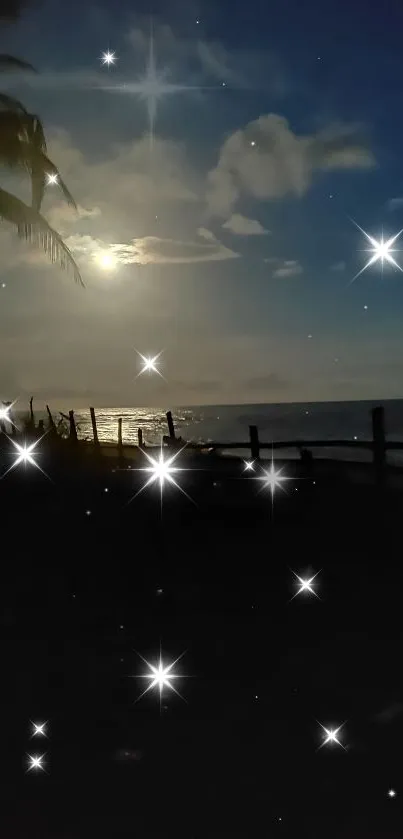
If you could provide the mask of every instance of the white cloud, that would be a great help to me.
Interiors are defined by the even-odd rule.
[[[241,196],[251,196],[259,200],[277,199],[289,195],[301,197],[311,185],[315,172],[322,170],[368,168],[375,165],[373,154],[359,138],[357,126],[337,124],[311,135],[298,135],[293,132],[285,118],[275,114],[268,114],[260,117],[228,137],[221,148],[217,165],[208,175],[207,203],[211,213],[218,216],[227,216]]]
[[[134,239],[128,243],[107,243],[87,235],[74,234],[65,240],[67,245],[74,254],[81,255],[96,262],[100,258],[106,254],[112,255],[117,263],[125,265],[135,264],[139,265],[156,264],[187,264],[191,263],[226,260],[239,257],[240,255],[221,244],[212,234],[210,241],[199,242],[178,240],[153,236]]]
[[[346,263],[344,261],[340,261],[335,263],[330,266],[330,270],[334,271],[335,272],[341,272],[345,271],[346,267]]]
[[[250,219],[238,213],[235,213],[221,226],[236,235],[243,235],[247,236],[252,235],[267,235],[270,231],[264,228],[258,220]]]
[[[295,260],[285,260],[281,265],[272,272],[272,277],[276,278],[280,278],[293,277],[299,275],[303,273],[303,269],[299,262]]]
[[[391,199],[387,202],[387,206],[390,211],[394,211],[402,208],[403,206],[403,197],[396,197]]]

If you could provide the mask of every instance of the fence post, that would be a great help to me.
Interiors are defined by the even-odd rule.
[[[122,432],[122,417],[118,417],[118,452],[119,458],[122,458],[123,453]]]
[[[93,432],[94,442],[95,447],[99,447],[99,441],[97,429],[96,419],[94,407],[90,407],[90,413]]]
[[[70,435],[70,439],[74,442],[76,443],[78,441],[76,425],[75,424],[74,414],[74,410],[70,410],[69,413]]]
[[[169,431],[169,435],[171,439],[171,440],[175,440],[175,432],[173,420],[171,411],[168,411],[166,415],[167,419],[168,427]]]
[[[138,447],[141,448],[143,447],[143,433],[141,428],[139,428],[138,431]]]
[[[249,426],[249,431],[251,451],[251,456],[253,460],[259,459],[260,453],[260,449],[258,433],[258,428],[254,425]]]
[[[49,426],[53,433],[56,429],[56,428],[54,420],[52,414],[50,410],[49,405],[46,405],[49,421]]]
[[[384,415],[384,410],[383,406],[377,406],[372,411],[373,450],[373,461],[376,483],[380,486],[384,483],[386,460],[385,438]]]

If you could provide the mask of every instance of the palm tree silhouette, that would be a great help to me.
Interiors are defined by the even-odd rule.
[[[38,116],[29,113],[18,99],[0,92],[0,164],[10,169],[18,169],[28,174],[31,180],[32,201],[30,206],[0,187],[0,218],[14,225],[19,237],[28,241],[44,251],[50,258],[52,262],[56,262],[64,269],[69,269],[73,271],[74,280],[81,285],[84,285],[79,269],[70,251],[58,232],[54,230],[40,212],[47,176],[54,176],[67,202],[77,210],[75,202],[63,181],[57,168],[47,155],[46,141],[42,124]],[[0,73],[6,71],[25,71],[36,72],[32,65],[10,55],[0,54]],[[10,20],[13,13],[16,18],[20,10],[20,2],[10,2]]]

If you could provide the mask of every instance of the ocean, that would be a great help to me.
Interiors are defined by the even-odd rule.
[[[181,407],[171,409],[177,434],[187,441],[204,442],[248,442],[250,425],[258,425],[260,441],[269,443],[284,440],[345,439],[372,440],[371,409],[380,404],[384,404],[386,433],[389,441],[403,441],[403,399],[392,400],[337,402]],[[142,428],[145,443],[160,443],[162,435],[168,433],[165,408],[95,408],[99,438],[101,442],[117,442],[118,417],[122,417],[123,444],[137,444],[137,428]],[[314,450],[317,456],[343,457],[343,459],[366,460],[371,458],[371,452],[346,450]],[[75,411],[79,439],[92,439],[92,429],[89,409]],[[403,454],[389,456],[390,461],[402,462]],[[296,456],[295,450],[283,451],[282,456]]]

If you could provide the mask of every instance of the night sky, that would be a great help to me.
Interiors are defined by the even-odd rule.
[[[402,6],[398,0],[385,0],[381,11],[367,2],[325,4],[317,2],[191,3],[38,2],[28,3],[18,23],[1,27],[0,49],[34,63],[40,75],[2,75],[2,85],[44,120],[50,153],[80,207],[77,216],[66,206],[56,186],[48,187],[42,211],[67,242],[79,264],[87,288],[82,289],[41,254],[22,244],[4,224],[1,233],[0,383],[5,399],[30,395],[57,405],[158,405],[393,398],[400,397],[402,336],[400,312],[403,300],[401,271],[386,265],[383,274],[378,263],[349,284],[368,259],[368,244],[351,219],[375,237],[394,235],[403,225],[403,165],[401,153]],[[166,82],[188,88],[159,98],[151,144],[147,102],[129,87],[146,75],[152,28],[156,67]],[[135,379],[139,362],[134,348],[148,355],[162,351],[165,381],[158,377]],[[4,172],[3,184],[28,199],[29,182]],[[116,53],[116,64],[105,67],[100,58],[107,49]],[[115,265],[101,264],[107,254]]]

